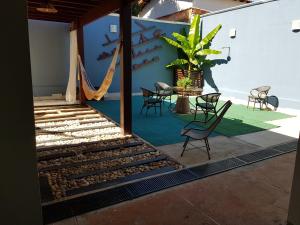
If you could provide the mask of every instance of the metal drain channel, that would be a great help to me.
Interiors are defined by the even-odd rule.
[[[97,209],[109,206],[118,203],[132,199],[132,195],[128,192],[126,188],[122,187],[118,187],[116,188],[110,189],[95,193],[68,200],[61,202],[43,206],[42,208],[44,224],[50,224],[58,221]]]
[[[292,142],[281,145],[274,147],[274,149],[281,152],[286,153],[294,151],[296,151],[297,147],[297,142],[295,141],[293,142]]]
[[[138,197],[151,193],[182,184],[191,181],[195,180],[198,178],[192,172],[187,169],[186,169],[184,170],[183,170],[151,178],[140,181],[127,185],[126,189],[127,188],[133,196],[134,198]]]
[[[247,154],[240,156],[236,157],[239,159],[249,164],[249,163],[253,163],[267,159],[282,154],[282,153],[272,149],[265,149],[263,150]]]
[[[108,206],[125,201],[129,200],[148,194],[172,187],[192,181],[204,178],[216,174],[231,170],[239,167],[244,166],[283,154],[291,152],[296,150],[297,141],[291,141],[293,142],[286,143],[268,148],[255,152],[232,158],[227,159],[220,161],[185,169],[138,181],[102,191],[90,194],[73,199],[44,206],[43,207],[44,224],[51,223],[70,217]]]
[[[197,177],[199,179],[203,178],[216,174],[230,170],[246,165],[246,163],[235,158],[232,158],[228,159],[212,163],[199,166],[191,168],[190,169]]]

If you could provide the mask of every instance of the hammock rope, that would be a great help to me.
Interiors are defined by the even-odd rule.
[[[101,85],[97,90],[95,88],[92,84],[88,77],[80,56],[78,54],[78,70],[81,80],[84,93],[87,99],[90,100],[94,99],[99,101],[107,92],[112,82],[115,72],[118,57],[120,50],[120,44],[118,44],[115,51],[110,65],[105,76]]]

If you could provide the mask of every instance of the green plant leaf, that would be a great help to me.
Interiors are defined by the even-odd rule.
[[[186,77],[178,79],[177,84],[177,86],[184,88],[186,88],[186,87],[191,85],[192,84],[192,80],[188,77]]]
[[[190,26],[190,28],[188,38],[189,43],[191,48],[194,49],[195,49],[196,46],[198,42],[199,44],[200,38],[200,26],[199,28],[200,20],[200,15],[195,15],[193,20]]]
[[[215,28],[202,39],[196,48],[200,47],[203,48],[203,46],[207,45],[208,44],[209,44],[219,31],[222,27],[222,25],[220,24]]]
[[[182,46],[177,42],[169,38],[165,37],[160,37],[163,39],[169,44],[175,47],[183,49],[183,46]]]
[[[194,65],[198,65],[200,63],[196,60],[198,59],[191,59],[190,62]]]
[[[171,34],[174,36],[180,43],[181,41],[181,45],[185,48],[189,48],[189,43],[186,37],[178,33],[175,32]]]
[[[221,51],[214,50],[210,50],[210,46],[213,39],[221,28],[223,25],[219,25],[208,34],[201,41],[202,37],[200,30],[202,30],[202,24],[200,28],[201,19],[199,15],[195,15],[195,16],[190,26],[189,32],[187,35],[184,28],[181,31],[181,33],[174,32],[172,35],[176,40],[165,37],[162,38],[169,44],[177,48],[178,55],[178,59],[175,60],[165,67],[169,68],[173,66],[181,67],[186,69],[188,66],[188,70],[194,70],[192,69],[198,70],[203,67],[204,64],[209,64],[205,62],[207,55],[216,54],[220,54]]]
[[[205,49],[198,51],[196,54],[196,55],[203,56],[214,54],[216,55],[217,54],[221,54],[222,52],[217,50],[209,49]]]
[[[184,59],[177,59],[171,62],[171,63],[166,66],[166,68],[169,68],[173,66],[181,66],[189,63],[188,60]]]

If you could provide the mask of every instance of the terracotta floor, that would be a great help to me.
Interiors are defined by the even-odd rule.
[[[292,176],[294,167],[295,153],[291,153],[278,157],[255,164],[193,182],[140,198],[132,201],[126,202],[110,207],[85,214],[56,223],[54,225],[146,225],[281,225],[285,224],[287,216],[289,196],[292,180]]]

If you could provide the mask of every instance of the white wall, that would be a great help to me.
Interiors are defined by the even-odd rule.
[[[244,4],[246,4],[241,2],[232,0],[194,0],[193,3],[193,7],[204,9],[210,11],[215,11],[232,7]]]
[[[245,4],[239,1],[229,0],[152,0],[151,2],[146,5],[142,11],[140,12],[139,17],[156,19],[157,18],[164,16],[186,9],[193,7],[204,9],[210,11],[215,11]]]
[[[55,93],[61,93],[65,94],[65,92],[68,80],[69,64],[69,25],[64,23],[50,22],[33,20],[29,20],[29,29],[31,64],[32,74],[33,92],[34,96],[48,96]]]
[[[222,28],[213,41],[213,48],[222,50],[224,54],[209,58],[225,59],[228,54],[228,49],[222,49],[222,47],[230,47],[230,51],[231,61],[213,67],[211,72],[207,71],[206,76],[207,82],[204,89],[206,93],[214,90],[216,85],[223,96],[234,97],[240,99],[247,100],[250,89],[263,85],[267,85],[271,86],[270,95],[274,95],[278,97],[280,102],[279,106],[289,108],[300,109],[300,97],[298,92],[300,81],[300,68],[299,64],[300,54],[300,32],[291,32],[291,21],[300,18],[299,10],[300,6],[300,0],[280,0],[254,5],[240,9],[231,10],[215,14],[206,15],[202,16],[203,22],[204,35],[210,31],[218,24],[222,24]],[[236,38],[230,38],[228,34],[231,28],[236,28]]]
[[[156,19],[157,18],[167,15],[189,8],[191,8],[193,4],[191,0],[152,0],[151,2],[147,4],[141,12],[140,11],[139,17]]]

